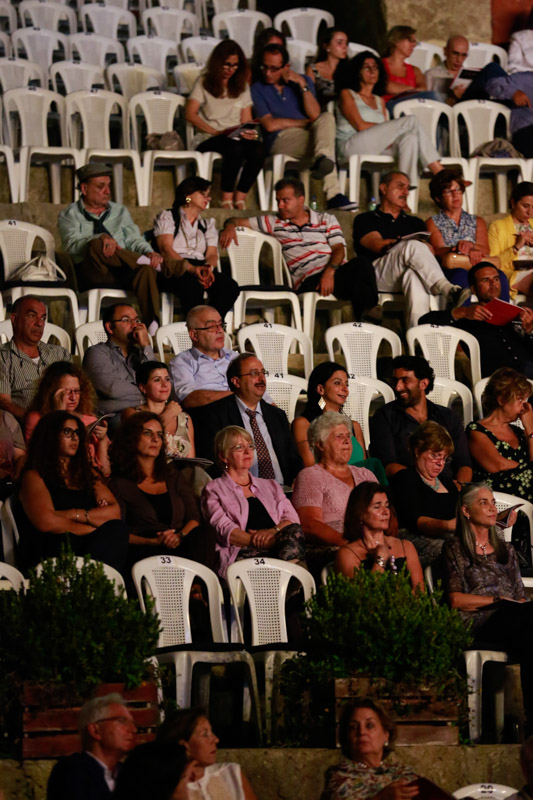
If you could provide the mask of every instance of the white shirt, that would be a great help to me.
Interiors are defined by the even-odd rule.
[[[104,778],[111,792],[114,792],[116,780],[115,775],[116,773],[111,770],[107,765],[98,758],[90,751],[85,752],[97,761],[102,768],[104,774]]]
[[[527,29],[513,33],[510,41],[508,66],[507,71],[510,74],[533,70],[533,30]]]

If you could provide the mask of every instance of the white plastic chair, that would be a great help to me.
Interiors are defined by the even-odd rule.
[[[302,7],[300,8],[292,8],[276,15],[273,22],[273,26],[278,30],[282,30],[284,23],[287,27],[291,37],[310,42],[316,46],[320,25],[323,24],[327,27],[333,27],[335,24],[334,16],[329,12],[322,9]]]
[[[282,664],[298,652],[297,648],[269,649],[272,645],[289,644],[285,613],[285,602],[290,581],[295,578],[301,584],[305,601],[309,600],[316,590],[314,579],[308,571],[299,565],[273,558],[264,557],[237,560],[228,567],[227,577],[236,618],[239,640],[243,642],[244,599],[247,598],[250,610],[252,634],[252,642],[249,650],[255,660],[260,661],[264,664],[265,683],[265,703],[267,742],[271,740],[272,724],[275,713],[275,684]]]
[[[105,84],[105,78],[104,69],[102,66],[70,60],[53,63],[49,69],[49,73],[55,93],[60,93],[61,84],[65,95],[74,92],[83,90],[88,91],[96,84]]]
[[[463,411],[462,419],[465,426],[473,420],[473,400],[472,393],[469,388],[460,382],[441,377],[435,377],[434,388],[427,396],[427,399],[440,406],[450,407],[455,398],[460,397]]]
[[[130,4],[129,0],[105,0],[105,5],[117,7],[126,10],[128,10]],[[78,13],[85,3],[85,0],[76,0],[77,7]],[[103,2],[104,0],[93,0],[96,2]],[[92,0],[89,0],[90,3]]]
[[[89,31],[91,27],[93,32],[98,35],[107,36],[118,40],[119,28],[126,25],[128,29],[128,38],[136,36],[137,30],[137,22],[135,17],[132,12],[118,8],[115,6],[103,5],[99,3],[89,3],[82,6],[79,12],[81,24],[84,31]]]
[[[10,193],[10,199],[12,203],[18,202],[19,198],[20,185],[19,178],[19,168],[15,161],[12,149],[9,145],[0,145],[0,158],[3,157],[6,168]],[[0,110],[1,108],[1,101],[0,103]]]
[[[439,46],[427,42],[418,42],[413,52],[406,62],[420,69],[424,73],[433,66],[434,60],[436,56],[438,63],[442,63],[445,58],[443,48]]]
[[[484,42],[470,42],[468,55],[463,65],[465,69],[481,69],[488,64],[495,60],[495,56],[501,66],[506,72],[508,63],[508,53],[502,47]]]
[[[391,387],[383,381],[373,378],[365,376],[357,376],[357,378],[348,380],[349,393],[348,397],[344,404],[343,409],[344,414],[351,420],[356,420],[361,426],[364,438],[366,448],[368,449],[370,442],[370,428],[369,424],[370,408],[372,401],[380,394],[383,398],[384,403],[392,402],[395,398],[394,393]]]
[[[152,68],[141,64],[131,63],[113,64],[106,68],[107,85],[110,91],[117,92],[123,95],[129,101],[133,96],[146,91],[151,87],[161,90],[166,90],[166,76]]]
[[[154,33],[158,36],[172,40],[178,44],[186,33],[195,36],[199,36],[199,21],[195,14],[190,12],[171,9],[167,9],[164,7],[147,8],[142,14],[142,22],[143,28],[146,34]]]
[[[530,543],[533,557],[533,504],[519,496],[514,495],[493,490],[493,494],[498,512],[503,511],[512,506],[520,503],[521,507],[518,511],[525,514],[528,520],[529,528]],[[503,530],[504,537],[507,542],[512,542],[512,526]],[[529,587],[533,586],[533,578],[522,577],[525,586]]]
[[[0,31],[0,55],[3,57],[8,58],[12,56],[12,44],[11,40],[10,35],[3,31]]]
[[[464,652],[468,685],[469,737],[475,744],[480,740],[482,732],[482,702],[483,670],[486,663],[491,662],[508,663],[508,653],[501,650],[485,649],[469,649]],[[497,738],[501,739],[504,722],[504,691],[503,685],[494,692],[494,716],[497,734]]]
[[[0,58],[0,87],[2,92],[14,89],[27,87],[30,80],[39,80],[41,86],[44,86],[44,77],[40,65],[31,62],[26,59],[13,58]]]
[[[292,327],[268,322],[250,325],[240,328],[237,333],[237,340],[240,351],[244,352],[249,349],[245,346],[249,341],[258,359],[262,362],[264,367],[270,374],[270,378],[287,378],[289,373],[288,358],[292,346],[296,341],[300,345],[300,349],[304,359],[304,372],[307,379],[313,368],[313,352],[311,339],[304,333]]]
[[[505,137],[510,139],[510,120],[511,110],[502,104],[487,100],[470,100],[456,104],[453,108],[456,128],[455,141],[459,143],[459,120],[463,120],[467,129],[470,154],[480,145],[495,139],[495,128],[498,117],[502,116],[505,120]],[[497,208],[499,214],[507,213],[507,179],[509,171],[518,169],[520,182],[528,179],[528,167],[525,159],[519,158],[492,158],[476,157],[471,159],[472,169],[471,174],[477,188],[478,187],[481,170],[497,173]]]
[[[96,321],[91,321],[78,326],[75,331],[76,350],[81,360],[83,360],[84,355],[88,347],[93,346],[99,343],[107,341],[108,337],[103,324],[101,320],[96,319]]]
[[[340,165],[339,176],[340,185],[342,190],[346,192],[346,179],[348,179],[348,189],[347,193],[350,201],[359,203],[362,171],[370,172],[372,186],[371,191],[371,195],[379,203],[379,185],[381,174],[386,171],[388,167],[394,165],[394,158],[389,155],[384,155],[376,154],[374,155],[354,155],[350,156],[349,160]]]
[[[84,63],[96,65],[104,68],[110,63],[115,61],[122,64],[125,60],[125,54],[123,45],[117,40],[107,36],[103,36],[90,32],[85,32],[72,35],[69,37],[70,49],[70,54],[71,58],[77,58]]]
[[[30,260],[36,240],[40,240],[44,243],[46,254],[50,259],[55,260],[55,253],[54,238],[48,230],[34,224],[17,220],[1,220],[0,225],[0,251],[3,260],[4,280],[8,282],[13,271]],[[70,304],[74,327],[79,326],[79,313],[76,293],[73,290],[52,282],[49,287],[41,287],[37,289],[27,280],[23,285],[3,289],[4,296],[10,296],[13,303],[20,297],[27,295],[37,294],[41,297],[65,297]]]
[[[51,323],[46,322],[41,340],[46,343],[53,339],[55,339],[59,345],[69,352],[71,352],[71,342],[69,334],[62,328]],[[3,343],[11,340],[13,334],[11,320],[9,319],[0,321],[0,342]]]
[[[55,60],[63,60],[69,57],[69,38],[65,35],[58,32],[37,28],[23,28],[15,30],[12,34],[12,39],[13,51],[16,56],[20,56],[21,46],[27,58],[33,62],[39,64],[44,74],[47,74],[48,68],[53,62],[53,54],[57,51],[61,52],[60,58]]]
[[[88,559],[92,563],[101,563],[105,576],[114,586],[114,590],[116,595],[120,596],[125,593],[126,589],[124,580],[121,574],[114,568],[103,562],[98,562],[93,559]],[[83,557],[77,557],[75,561],[77,569],[79,570],[83,567],[85,560]],[[35,566],[37,576],[41,575],[43,568],[43,562],[41,562]],[[55,562],[57,558],[50,558],[49,561]]]
[[[313,59],[316,54],[317,48],[316,44],[313,44],[307,40],[288,38],[286,41],[291,67],[297,74],[303,74],[306,68],[308,59]]]
[[[454,114],[452,108],[448,105],[444,103],[426,98],[411,98],[398,103],[394,106],[393,113],[394,120],[408,114],[409,115],[415,116],[433,144],[437,146],[437,130],[443,116],[448,120],[448,126],[450,137],[450,155],[457,155],[457,146],[455,141],[456,129]]]
[[[62,23],[66,24],[69,34],[76,33],[77,29],[77,21],[76,14],[72,8],[60,2],[42,2],[39,0],[23,0],[19,5],[19,14],[23,28],[29,23],[32,27],[45,29],[54,31],[58,31]]]
[[[239,10],[224,12],[213,16],[211,23],[214,36],[221,40],[223,31],[227,31],[229,38],[235,41],[240,45],[244,52],[246,57],[250,58],[252,54],[254,41],[257,34],[261,29],[272,25],[272,20],[268,15],[261,12],[244,9],[237,9]]]
[[[0,18],[3,20],[7,20],[7,33],[9,34],[17,29],[17,16],[16,9],[15,5],[7,0],[3,0],[0,3]]]
[[[417,342],[419,344],[424,357],[431,364],[436,376],[455,380],[455,353],[459,344],[465,345],[469,351],[473,386],[481,379],[480,356],[480,348],[477,339],[471,334],[451,326],[427,325],[418,325],[407,330],[406,337],[410,355],[415,355]]]
[[[177,64],[173,69],[173,73],[174,81],[178,94],[185,95],[189,95],[197,79],[205,68],[205,64],[201,64],[194,62],[187,62],[182,64]],[[186,126],[190,126],[188,122]]]
[[[168,73],[167,63],[169,58],[173,58],[178,59],[178,51],[176,41],[166,38],[155,36],[151,35],[141,35],[128,40],[127,45],[128,54],[130,61],[134,61],[137,57],[143,65],[151,67],[166,76]]]
[[[493,798],[493,800],[501,800],[517,793],[518,790],[501,784],[483,783],[479,783],[466,786],[452,793],[455,798],[473,798],[476,800],[486,798]]]
[[[167,325],[163,325],[159,327],[156,333],[156,342],[160,359],[161,361],[165,361],[164,344],[168,344],[173,354],[176,355],[191,348],[192,344],[185,321],[179,321]],[[224,348],[232,350],[232,344],[231,337],[226,332]]]
[[[26,583],[25,579],[22,573],[15,567],[7,563],[0,562],[0,583],[7,582],[11,588],[18,592],[22,589],[25,589]]]
[[[212,36],[202,36],[187,37],[180,42],[179,48],[184,62],[192,61],[199,63],[206,63],[213,49],[220,43],[220,39]]]
[[[379,58],[380,54],[373,48],[363,44],[352,42],[348,42],[348,58],[352,58],[360,52],[367,51],[372,53]]]
[[[266,380],[267,391],[270,395],[274,404],[283,410],[287,416],[289,423],[295,419],[296,408],[301,395],[307,393],[307,380],[291,374],[283,373],[277,373],[285,377],[268,377]]]
[[[356,322],[342,324],[328,328],[325,334],[325,341],[330,361],[335,361],[334,344],[338,342],[346,361],[346,368],[349,376],[354,378],[364,375],[377,379],[377,363],[378,353],[384,341],[388,342],[391,350],[391,357],[394,358],[402,354],[402,344],[399,336],[389,329],[367,323]]]
[[[17,498],[14,495],[7,498],[0,508],[0,518],[2,537],[2,545],[4,562],[15,569],[16,561],[15,553],[20,537],[13,511],[13,505]]]
[[[145,611],[145,591],[152,596],[162,626],[156,655],[160,663],[172,663],[175,669],[176,681],[176,702],[181,709],[191,706],[191,693],[193,670],[196,663],[216,664],[241,662],[248,667],[251,686],[255,704],[259,730],[261,716],[254,663],[250,656],[241,645],[228,643],[227,629],[221,613],[225,602],[217,575],[206,567],[194,561],[173,556],[154,556],[134,563],[132,574],[141,607]],[[197,577],[203,581],[207,589],[209,610],[213,644],[203,643],[195,646],[192,640],[189,612],[189,600],[192,583]]]
[[[234,306],[234,328],[238,329],[245,319],[248,304],[262,308],[267,321],[273,322],[274,307],[283,303],[291,303],[293,326],[302,331],[302,322],[298,297],[289,287],[293,284],[282,256],[281,245],[275,238],[249,229],[237,227],[238,246],[233,243],[227,249],[232,276],[242,288]],[[264,245],[271,247],[273,265],[274,283],[277,288],[286,283],[287,289],[274,288],[270,290],[262,283],[259,269],[261,252]]]

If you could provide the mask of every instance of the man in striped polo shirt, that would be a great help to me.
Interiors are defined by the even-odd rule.
[[[360,320],[364,311],[377,305],[377,293],[375,275],[371,262],[363,257],[346,260],[346,245],[340,224],[333,214],[314,211],[305,206],[305,190],[302,182],[297,179],[281,179],[275,186],[279,214],[248,218],[227,218],[218,244],[224,248],[234,241],[238,246],[237,227],[245,227],[275,237],[281,244],[283,255],[293,280],[293,286],[297,293],[316,291],[323,297],[333,294],[337,298],[351,301],[355,320]]]

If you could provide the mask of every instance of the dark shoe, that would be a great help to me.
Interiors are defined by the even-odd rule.
[[[334,209],[346,211],[353,211],[355,212],[358,208],[358,203],[350,201],[348,197],[344,194],[338,193],[327,201],[327,209]]]
[[[364,311],[361,318],[363,322],[368,322],[372,324],[381,325],[383,320],[383,308],[381,305],[377,305]]]
[[[461,297],[465,291],[463,287],[455,285],[449,293],[446,299],[446,310],[450,310],[455,308],[461,304]]]
[[[322,179],[333,171],[335,167],[335,163],[332,159],[325,156],[320,156],[315,162],[312,167],[311,177],[316,180]]]

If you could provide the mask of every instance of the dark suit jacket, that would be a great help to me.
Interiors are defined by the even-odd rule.
[[[197,456],[214,460],[213,442],[216,432],[229,425],[236,425],[243,427],[243,420],[234,394],[212,403],[190,410],[194,425],[195,446]],[[298,472],[303,468],[303,464],[293,439],[286,414],[281,409],[261,400],[261,410],[271,438],[276,456],[278,460],[285,484],[291,485]],[[213,468],[212,474],[220,475],[220,470]]]
[[[90,755],[84,752],[82,753],[75,753],[65,758],[60,759],[53,768],[49,778],[47,789],[47,800],[98,800],[105,800],[112,796],[104,777],[104,771],[100,764]]]

